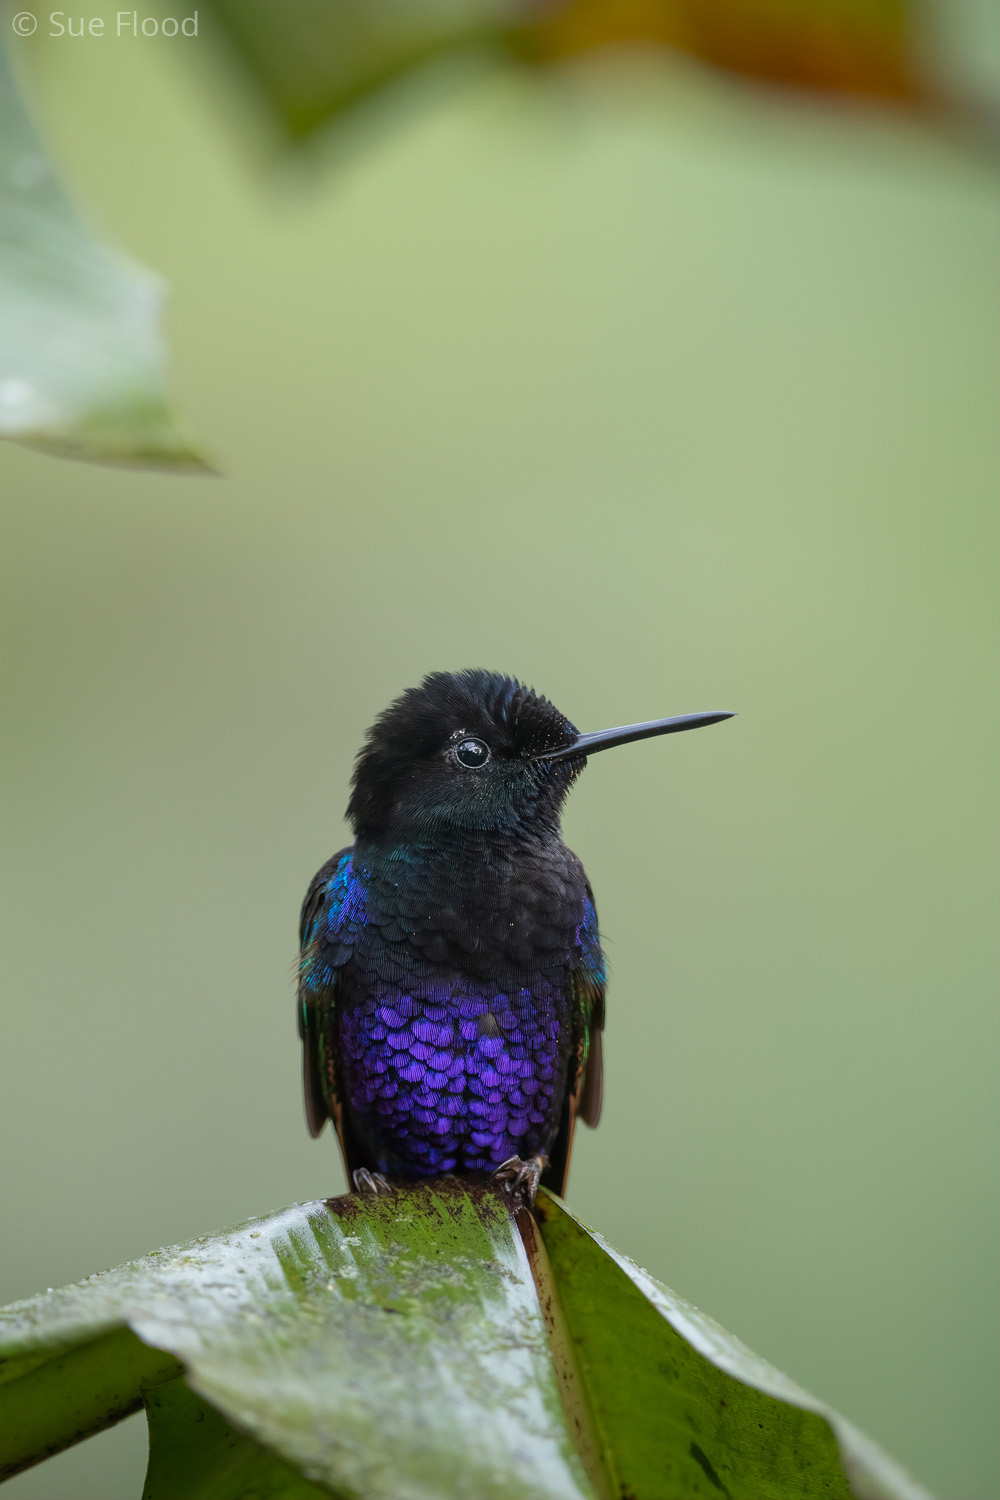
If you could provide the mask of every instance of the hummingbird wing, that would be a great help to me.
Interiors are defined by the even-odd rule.
[[[602,1036],[605,1014],[606,967],[600,943],[596,910],[592,890],[586,882],[583,918],[578,930],[578,957],[568,976],[570,1010],[574,1020],[574,1043],[567,1082],[566,1099],[560,1126],[549,1153],[549,1164],[542,1176],[542,1182],[559,1194],[563,1194],[568,1173],[574,1131],[577,1117],[593,1128],[599,1123],[603,1098],[603,1065]]]
[[[329,1118],[333,1120],[346,1159],[348,1152],[344,1136],[345,1125],[340,1094],[337,1022],[341,970],[350,952],[345,916],[352,876],[350,846],[335,854],[313,878],[303,903],[300,920],[300,956],[298,998],[298,1025],[303,1047],[303,1078],[307,1126],[314,1137],[319,1135]]]

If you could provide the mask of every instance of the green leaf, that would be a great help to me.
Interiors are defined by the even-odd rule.
[[[574,1218],[554,1195],[541,1193],[535,1210],[573,1353],[614,1495],[670,1500],[680,1496],[711,1496],[737,1500],[835,1500],[929,1500],[928,1493],[852,1425],[753,1353],[711,1319],[658,1282]]]
[[[127,1327],[146,1345],[182,1362],[189,1386],[231,1424],[311,1481],[339,1495],[381,1500],[435,1500],[451,1495],[487,1500],[593,1500],[594,1492],[566,1423],[531,1270],[508,1206],[496,1190],[469,1188],[456,1182],[423,1187],[374,1201],[347,1198],[304,1206],[159,1254],[5,1310],[0,1316],[0,1356],[33,1363],[0,1387],[1,1462],[12,1472],[53,1447],[36,1431],[33,1452],[20,1445],[4,1399],[25,1379],[76,1345]],[[218,1486],[212,1500],[242,1500],[247,1490]]]
[[[57,181],[25,109],[0,42],[0,435],[61,456],[115,463],[207,471],[209,467],[179,429],[166,403],[159,322],[164,293],[160,279],[92,238]]]
[[[145,1394],[150,1440],[149,1460],[142,1500],[216,1500],[228,1496],[238,1496],[240,1500],[320,1500],[331,1493],[311,1483],[290,1466],[226,1422],[218,1412],[192,1392],[183,1379],[177,1378],[157,1386]]]
[[[851,1426],[606,1244],[550,1195],[540,1193],[535,1219],[493,1189],[448,1179],[371,1201],[352,1197],[298,1206],[0,1311],[0,1475],[11,1473],[146,1404],[152,1446],[144,1500],[313,1500],[321,1494],[364,1500],[598,1500],[718,1500],[930,1500],[924,1491]]]
[[[56,1332],[51,1328],[62,1293],[51,1293],[22,1305],[23,1312],[14,1312],[13,1327],[17,1328],[13,1344],[6,1341],[0,1356],[0,1480],[112,1425],[142,1407],[144,1387],[176,1376],[181,1368],[175,1358],[144,1345],[131,1331],[104,1318],[79,1320],[71,1330]]]

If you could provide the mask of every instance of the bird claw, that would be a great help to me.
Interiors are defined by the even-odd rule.
[[[377,1172],[372,1172],[365,1168],[360,1168],[353,1171],[352,1176],[355,1190],[361,1197],[368,1197],[391,1196],[394,1191],[383,1175]]]
[[[547,1159],[542,1153],[525,1160],[513,1155],[498,1166],[491,1175],[491,1181],[499,1183],[513,1198],[522,1198],[529,1208],[533,1207],[542,1171],[547,1164]]]

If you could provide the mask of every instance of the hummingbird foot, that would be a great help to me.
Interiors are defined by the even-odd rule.
[[[520,1198],[529,1208],[533,1207],[541,1175],[547,1163],[547,1157],[542,1154],[537,1154],[526,1161],[516,1156],[511,1156],[492,1172],[491,1181],[499,1183],[515,1199]]]
[[[362,1197],[368,1197],[391,1196],[394,1191],[383,1175],[377,1172],[372,1172],[365,1168],[359,1168],[353,1171],[352,1176],[355,1191]]]

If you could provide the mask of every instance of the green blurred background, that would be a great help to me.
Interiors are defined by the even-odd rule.
[[[347,838],[342,817],[353,753],[375,712],[428,669],[488,665],[531,681],[583,728],[711,707],[737,708],[732,725],[595,760],[572,797],[566,832],[593,880],[611,964],[605,1123],[579,1136],[569,1201],[617,1245],[858,1422],[947,1500],[996,1500],[995,1457],[995,579],[1000,211],[994,166],[966,142],[884,111],[852,112],[728,83],[679,62],[623,58],[550,76],[472,68],[444,88],[352,126],[294,170],[263,169],[261,127],[239,85],[195,45],[38,40],[17,53],[57,160],[101,229],[169,278],[175,391],[226,477],[191,479],[79,466],[7,446],[1,454],[7,700],[3,1301],[255,1214],[344,1189],[333,1140],[309,1141],[301,1118],[292,983],[297,907],[313,870]],[[10,1483],[10,1500],[126,1500],[140,1491],[145,1437],[139,1417]],[[967,65],[981,67],[981,10],[964,12]]]

